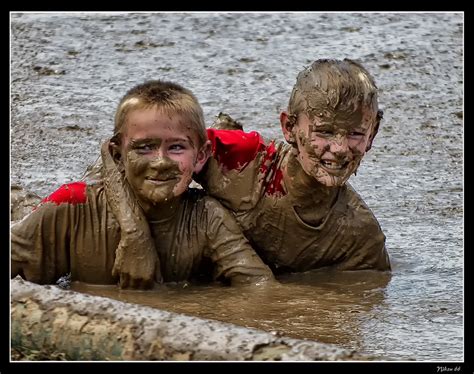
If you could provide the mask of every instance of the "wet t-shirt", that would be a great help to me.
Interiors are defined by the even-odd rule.
[[[116,284],[118,279],[111,276],[115,258],[115,252],[120,240],[120,227],[108,205],[102,184],[87,185],[81,182],[64,185],[47,198],[30,214],[11,228],[11,246],[12,276],[18,274],[23,275],[25,279],[38,283],[52,283],[65,274],[71,271],[73,280],[99,284]],[[271,276],[271,271],[256,254],[243,235],[238,225],[232,216],[220,203],[196,190],[190,189],[184,195],[180,205],[173,216],[164,221],[150,222],[150,228],[161,263],[161,271],[164,281],[183,281],[199,275],[203,268],[203,263],[211,263],[212,271],[211,277],[228,279],[232,283],[251,283]]]
[[[285,183],[284,171],[291,153],[291,146],[284,143],[271,142],[266,144],[258,133],[253,131],[248,133],[238,130],[222,130],[208,129],[208,134],[213,146],[213,156],[208,163],[207,168],[198,178],[209,194],[217,198],[234,213],[245,234],[261,257],[277,271],[304,271],[329,266],[345,270],[367,269],[390,270],[389,258],[385,246],[385,237],[376,218],[361,198],[348,183],[340,188],[336,199],[327,214],[317,226],[310,225],[300,218],[295,209],[296,203],[288,192],[289,187]]]

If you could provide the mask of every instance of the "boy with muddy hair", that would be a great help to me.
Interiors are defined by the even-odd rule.
[[[390,270],[390,262],[385,246],[385,237],[374,215],[347,181],[357,170],[364,155],[371,147],[382,117],[382,111],[378,110],[377,88],[371,75],[359,64],[348,59],[342,61],[321,59],[316,61],[299,73],[289,101],[288,111],[283,111],[280,116],[281,128],[288,144],[274,141],[266,143],[258,133],[236,130],[229,115],[219,115],[219,129],[208,129],[208,136],[212,143],[213,155],[197,179],[209,193],[218,199],[233,212],[244,233],[263,260],[276,272],[297,272],[326,267],[343,270],[357,270],[361,269]],[[226,121],[232,130],[224,130]]]
[[[11,255],[12,277],[19,274],[27,280],[39,283],[51,283],[70,271],[73,280],[99,284],[118,284],[123,288],[151,288],[155,282],[182,281],[208,273],[214,268],[214,279],[228,279],[232,285],[261,283],[274,278],[271,271],[259,258],[243,235],[233,216],[215,199],[204,195],[202,190],[188,188],[193,174],[200,171],[210,155],[210,143],[206,135],[202,109],[194,95],[188,90],[174,83],[161,81],[148,81],[129,90],[119,103],[115,118],[114,136],[101,147],[102,164],[99,179],[95,183],[77,182],[64,185],[43,200],[39,206],[11,229]]]

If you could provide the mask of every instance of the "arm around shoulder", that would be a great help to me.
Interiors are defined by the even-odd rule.
[[[242,232],[240,227],[231,213],[227,210],[216,200],[206,196],[207,226],[207,236],[209,252],[207,255],[211,258],[216,267],[215,274],[216,279],[222,277],[230,280],[231,285],[256,285],[274,281],[274,277],[269,267],[265,264],[252,247]]]

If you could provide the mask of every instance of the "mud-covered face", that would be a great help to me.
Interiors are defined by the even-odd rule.
[[[300,114],[292,131],[297,149],[297,157],[304,171],[320,183],[328,187],[342,186],[357,169],[365,153],[369,148],[375,134],[373,134],[375,114],[371,112],[364,113],[361,109],[359,115],[316,117],[311,120],[306,114]]]
[[[139,199],[145,203],[154,205],[171,199],[182,194],[187,189],[192,177],[193,172],[199,172],[202,168],[208,157],[204,147],[198,150],[198,136],[187,123],[185,119],[177,115],[171,117],[159,110],[153,108],[131,111],[127,117],[120,147],[121,158],[127,179]]]

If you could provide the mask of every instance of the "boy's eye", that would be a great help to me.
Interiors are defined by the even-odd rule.
[[[154,146],[150,144],[143,144],[141,145],[137,145],[133,148],[139,153],[144,153],[151,152],[154,148]]]
[[[315,134],[321,136],[332,136],[334,134],[333,131],[327,130],[319,130],[315,131]]]
[[[365,136],[365,134],[361,132],[354,131],[352,132],[351,133],[350,131],[349,136],[354,137],[360,137]]]
[[[174,152],[179,152],[185,149],[185,146],[181,144],[173,144],[169,146],[169,151]]]

